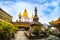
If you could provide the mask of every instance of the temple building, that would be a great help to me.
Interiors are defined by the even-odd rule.
[[[0,19],[4,20],[8,22],[12,22],[12,16],[10,15],[0,8]]]
[[[16,21],[17,22],[12,22],[12,16],[10,15],[0,8],[0,19],[2,19],[8,22],[11,22],[13,25],[18,27],[19,28],[29,28],[30,24],[32,23],[33,24],[42,25],[39,21],[39,19],[37,13],[37,8],[36,6],[34,11],[35,13],[31,15],[31,16],[30,18],[26,9],[22,12],[24,13],[19,12],[18,16],[17,14],[18,17]]]
[[[56,21],[52,21],[48,23],[53,27],[58,28],[56,29],[60,31],[60,16]]]
[[[33,13],[31,17],[30,18],[26,9],[22,12],[24,13],[19,12],[18,16],[18,20],[17,18],[16,22],[12,22],[12,23],[14,26],[18,26],[18,28],[29,28],[30,23],[33,21],[34,16]]]
[[[23,13],[20,12],[18,15],[18,19],[15,21],[20,22],[31,22],[31,21],[33,17],[29,17],[27,10],[25,9]],[[32,16],[33,16],[33,15],[32,14]]]

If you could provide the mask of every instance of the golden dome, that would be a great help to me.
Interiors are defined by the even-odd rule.
[[[20,17],[22,17],[21,11],[18,15]]]
[[[26,18],[28,18],[28,13],[26,9],[25,9],[23,13],[23,17]]]

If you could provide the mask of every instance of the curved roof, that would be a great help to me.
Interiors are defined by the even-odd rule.
[[[54,24],[52,25],[56,24],[59,24],[60,22],[60,17],[55,21],[49,22],[49,24]]]
[[[31,22],[30,26],[34,26],[34,25],[38,26],[42,26],[43,25],[39,22],[34,21],[32,22]]]

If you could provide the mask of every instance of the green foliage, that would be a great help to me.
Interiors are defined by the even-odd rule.
[[[40,26],[33,26],[33,29],[39,31],[41,29]]]
[[[19,29],[16,28],[18,27],[15,27],[10,23],[0,19],[0,32],[5,31],[5,32],[10,33],[14,32]]]

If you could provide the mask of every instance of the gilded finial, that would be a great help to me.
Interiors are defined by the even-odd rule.
[[[28,13],[26,9],[26,7],[23,13],[23,17],[25,18],[28,18]]]

